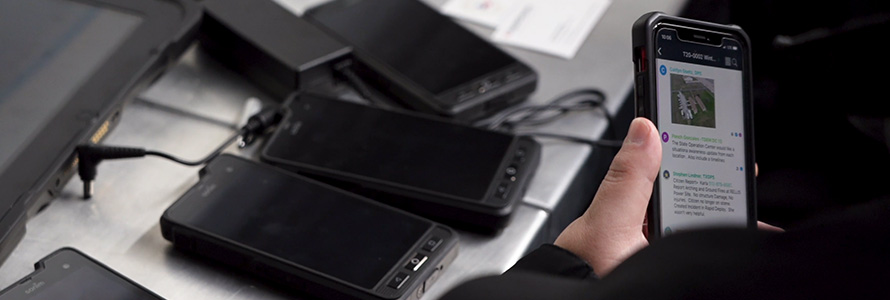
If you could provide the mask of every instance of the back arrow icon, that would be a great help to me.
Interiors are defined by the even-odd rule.
[[[661,52],[661,48],[660,46],[657,50],[658,55],[662,55]]]

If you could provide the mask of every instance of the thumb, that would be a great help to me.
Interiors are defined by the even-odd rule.
[[[655,179],[659,170],[662,150],[657,130],[652,122],[644,118],[637,118],[632,122],[627,136],[620,151],[616,155],[590,206],[584,214],[569,225],[553,243],[574,253],[587,261],[600,276],[604,276],[625,259],[647,244],[645,237],[640,229],[642,225]]]
[[[636,118],[631,124],[629,131],[620,151],[616,155],[607,174],[602,182],[590,207],[585,214],[590,218],[590,222],[598,228],[615,230],[624,229],[639,233],[653,188],[653,184],[659,173],[662,151],[662,147],[657,130],[652,122],[644,118]]]

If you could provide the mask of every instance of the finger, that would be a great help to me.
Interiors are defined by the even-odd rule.
[[[755,177],[757,177],[759,173],[759,168],[757,163],[755,163],[755,169],[754,167],[755,173]]]
[[[785,230],[779,227],[775,226],[759,221],[758,222],[758,229],[760,230],[778,232],[785,232]]]
[[[620,150],[616,155],[607,174],[601,184],[588,213],[595,223],[602,228],[633,228],[638,231],[644,217],[655,179],[659,171],[662,152],[660,140],[655,125],[645,118],[636,118],[631,124],[628,134]]]

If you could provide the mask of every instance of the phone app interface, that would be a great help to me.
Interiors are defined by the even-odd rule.
[[[679,40],[677,30],[666,28],[658,32],[656,38],[656,52],[657,120],[663,148],[662,168],[658,177],[660,183],[662,234],[667,235],[695,228],[719,226],[734,226],[743,227],[747,224],[745,140],[743,88],[742,59],[744,55],[738,41],[724,37],[720,46],[698,44]]]

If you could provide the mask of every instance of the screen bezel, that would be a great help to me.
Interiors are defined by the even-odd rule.
[[[61,248],[48,255],[35,264],[35,271],[0,292],[0,300],[22,300],[33,299],[25,291],[33,286],[34,282],[46,282],[39,287],[49,288],[55,284],[68,278],[72,274],[83,268],[89,268],[97,274],[108,281],[135,293],[139,293],[143,296],[161,300],[165,299],[117,272],[73,248]],[[68,264],[67,268],[63,267]]]
[[[658,128],[657,97],[657,84],[656,55],[657,33],[662,29],[677,29],[679,37],[680,32],[689,31],[704,33],[710,37],[727,37],[737,41],[741,46],[742,55],[744,59],[742,64],[743,92],[743,115],[745,133],[744,137],[745,149],[746,186],[747,228],[756,228],[757,222],[756,215],[756,192],[755,171],[753,113],[750,42],[747,36],[740,28],[698,21],[658,14],[654,14],[648,20],[646,30],[645,51],[650,54],[645,59],[646,71],[644,88],[648,89],[646,99],[638,99],[646,102],[638,104],[646,106],[646,115]],[[662,238],[661,205],[659,180],[655,180],[647,215],[648,219],[648,235],[650,240]],[[707,41],[692,41],[698,43],[707,43]],[[687,32],[683,36],[690,36]]]

